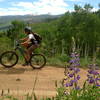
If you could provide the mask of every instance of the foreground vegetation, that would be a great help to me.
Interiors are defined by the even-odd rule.
[[[65,92],[65,88],[61,87],[57,89],[57,95],[55,97],[49,98],[48,97],[44,99],[45,98],[39,100],[100,100],[100,88],[99,88],[95,86],[88,86],[86,87],[85,87],[79,90],[72,90],[67,94],[63,92]],[[27,98],[23,100],[38,100],[38,99],[35,94],[30,95],[32,96],[27,95],[26,97]],[[8,95],[9,96],[5,95],[7,96],[2,97],[0,100],[7,100],[5,99],[10,100],[18,100],[18,99],[12,96]]]

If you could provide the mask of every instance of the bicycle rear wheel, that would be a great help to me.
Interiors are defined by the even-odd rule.
[[[0,57],[0,61],[3,66],[7,68],[10,68],[17,64],[18,60],[18,55],[13,51],[7,51],[3,53],[2,53]]]
[[[40,54],[33,54],[31,57],[30,61],[30,65],[31,65],[33,69],[39,69],[45,66],[46,62],[46,59],[44,55]]]

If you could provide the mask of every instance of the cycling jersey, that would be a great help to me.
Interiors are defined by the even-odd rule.
[[[38,42],[35,37],[31,32],[28,36],[28,37],[31,41],[32,44],[38,44]]]

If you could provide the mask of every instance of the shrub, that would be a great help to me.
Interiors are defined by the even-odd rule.
[[[11,40],[7,37],[0,37],[0,53],[4,52],[4,50],[7,51],[7,50],[11,50]]]

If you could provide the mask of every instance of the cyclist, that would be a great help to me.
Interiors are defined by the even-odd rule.
[[[25,54],[25,58],[26,58],[25,64],[22,65],[25,66],[29,64],[29,61],[32,53],[35,49],[39,47],[40,41],[40,39],[43,39],[36,33],[32,32],[31,27],[25,27],[24,31],[27,36],[27,37],[21,39],[23,42],[20,44],[22,45],[26,48],[25,52],[26,50]]]

